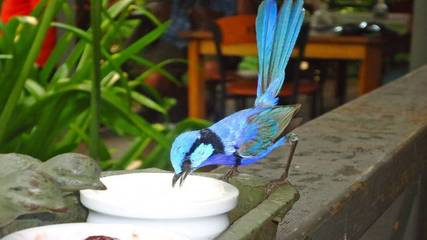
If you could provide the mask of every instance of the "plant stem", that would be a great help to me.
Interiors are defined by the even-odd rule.
[[[91,0],[91,20],[92,36],[93,64],[93,76],[92,80],[91,101],[91,120],[92,120],[89,145],[91,157],[97,160],[100,160],[99,151],[99,144],[100,138],[99,134],[100,120],[100,88],[101,72],[100,68],[101,54],[101,49],[100,45],[101,39],[101,14],[102,0]]]
[[[46,7],[45,12],[42,18],[35,37],[34,41],[30,49],[21,71],[12,90],[4,108],[0,116],[0,144],[5,140],[6,133],[8,128],[8,124],[24,87],[26,80],[28,77],[38,55],[43,42],[44,38],[52,20],[55,15],[59,5],[63,2],[60,0],[48,0]]]

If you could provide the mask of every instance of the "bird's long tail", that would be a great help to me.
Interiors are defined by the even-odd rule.
[[[303,0],[285,0],[278,15],[276,0],[265,0],[260,4],[256,21],[257,43],[258,47],[259,67],[257,94],[255,105],[264,107],[277,105],[277,96],[284,82],[285,76],[285,68],[288,62],[298,36],[304,17]]]

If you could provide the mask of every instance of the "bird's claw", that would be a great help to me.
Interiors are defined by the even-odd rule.
[[[267,194],[271,194],[276,188],[280,186],[288,183],[288,177],[291,164],[295,150],[297,146],[299,140],[297,135],[293,133],[289,133],[288,136],[288,141],[291,145],[291,149],[286,163],[285,170],[281,177],[278,179],[272,181],[267,185],[266,190]]]
[[[240,173],[237,167],[233,167],[227,171],[224,175],[220,177],[220,180],[222,180],[226,182],[229,182],[229,179],[234,176],[238,175]]]
[[[287,179],[276,179],[278,180],[274,180],[269,183],[266,187],[266,194],[269,195],[275,190],[282,185],[287,184],[289,183]]]

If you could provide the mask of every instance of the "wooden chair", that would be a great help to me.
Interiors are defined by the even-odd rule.
[[[219,67],[219,79],[209,79],[208,82],[216,82],[219,87],[219,93],[214,95],[218,100],[216,106],[220,106],[216,111],[217,118],[222,118],[225,114],[225,103],[227,98],[232,98],[238,101],[240,109],[246,108],[245,103],[248,98],[254,98],[256,95],[257,81],[257,77],[250,79],[239,76],[237,73],[228,71],[224,63],[226,57],[222,54],[221,45],[235,44],[256,43],[255,24],[255,16],[251,15],[241,15],[237,16],[226,17],[218,19],[211,27],[214,37],[216,53],[216,57]],[[309,24],[303,24],[300,34],[295,47],[298,51],[297,57],[291,59],[286,71],[286,82],[285,86],[279,94],[280,101],[287,100],[285,104],[291,104],[296,103],[299,94],[309,95],[312,96],[312,116],[314,117],[317,113],[317,102],[321,108],[323,103],[321,95],[322,86],[321,81],[314,81],[313,75],[301,81],[302,74],[299,66],[304,58],[304,52],[308,37],[309,29]]]

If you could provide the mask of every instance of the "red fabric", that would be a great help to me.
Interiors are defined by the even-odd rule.
[[[4,0],[2,5],[1,14],[1,21],[7,23],[11,17],[16,16],[22,16],[29,15],[31,12],[39,2],[41,0]],[[47,33],[43,42],[42,47],[36,62],[39,66],[43,66],[47,60],[56,43],[56,28],[50,28]]]

